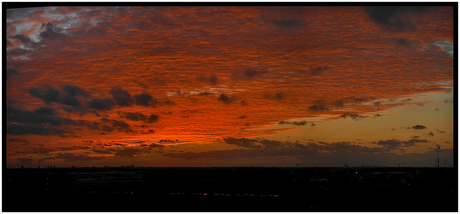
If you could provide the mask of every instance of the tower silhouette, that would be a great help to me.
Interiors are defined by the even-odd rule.
[[[437,143],[436,147],[437,145],[436,149],[437,155],[436,164],[438,169],[439,167],[440,162],[439,164],[440,161],[439,156],[440,151],[440,147]]]

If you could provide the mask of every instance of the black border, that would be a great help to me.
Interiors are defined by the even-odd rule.
[[[2,85],[2,116],[3,114],[2,123],[3,126],[2,131],[2,184],[4,188],[6,184],[5,175],[7,166],[6,151],[6,109],[7,95],[6,91],[7,77],[6,68],[7,70],[6,59],[6,9],[33,7],[68,6],[330,6],[418,6],[453,6],[453,41],[454,45],[453,64],[454,89],[453,91],[454,121],[453,127],[454,137],[453,148],[454,152],[453,165],[455,172],[455,179],[458,181],[458,92],[458,2],[369,2],[2,2],[2,33],[3,37],[2,42],[3,46],[2,53],[3,54],[2,61]],[[454,186],[457,191],[455,201],[458,201],[458,182]],[[6,197],[2,190],[2,204],[5,204]],[[458,204],[452,209],[458,211]]]

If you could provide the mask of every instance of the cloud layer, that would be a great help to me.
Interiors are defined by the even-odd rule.
[[[369,118],[391,120],[390,116],[380,117],[384,111],[391,116],[391,109],[399,106],[426,105],[438,102],[434,98],[416,103],[412,98],[423,93],[442,93],[453,87],[453,7],[440,7],[49,7],[6,9],[6,55],[7,101],[6,112],[7,155],[12,164],[32,152],[37,155],[38,148],[46,149],[56,157],[48,160],[85,161],[89,164],[107,161],[113,158],[172,157],[171,148],[182,149],[183,144],[193,144],[197,154],[211,154],[227,158],[223,151],[208,151],[198,145],[215,143],[217,139],[223,139],[226,147],[239,146],[242,153],[252,157],[259,157],[261,151],[294,156],[314,151],[332,152],[340,148],[355,152],[394,152],[423,145],[419,138],[407,139],[411,136],[426,137],[431,140],[446,140],[451,132],[449,126],[435,126],[429,121],[411,120],[410,128],[394,130],[408,133],[380,142],[380,135],[363,146],[336,140],[330,141],[331,136],[324,135],[323,142],[337,142],[328,144],[303,142],[286,144],[289,136],[297,130],[319,133],[328,128],[327,121],[348,120],[357,124],[368,123]],[[285,140],[257,140],[256,137],[284,133]],[[375,127],[375,132],[399,126]],[[59,148],[74,148],[58,156]],[[160,140],[179,139],[173,143]],[[183,152],[186,157],[196,155]]]

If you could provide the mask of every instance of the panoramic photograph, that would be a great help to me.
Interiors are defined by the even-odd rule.
[[[2,211],[104,211],[250,211],[416,211],[458,211],[457,106],[457,39],[458,2],[431,5],[345,6],[222,5],[92,6],[20,6],[3,3],[3,203]]]

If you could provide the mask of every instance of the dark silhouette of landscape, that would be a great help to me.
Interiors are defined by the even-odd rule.
[[[291,167],[285,168],[259,167],[164,168],[153,168],[135,167],[131,165],[122,167],[55,168],[51,167],[39,169],[35,168],[11,169],[4,170],[3,197],[3,211],[19,211],[23,212],[36,211],[103,211],[107,212],[120,211],[401,211],[445,211],[454,212],[458,211],[458,192],[455,168],[404,168],[375,167],[313,168]]]

